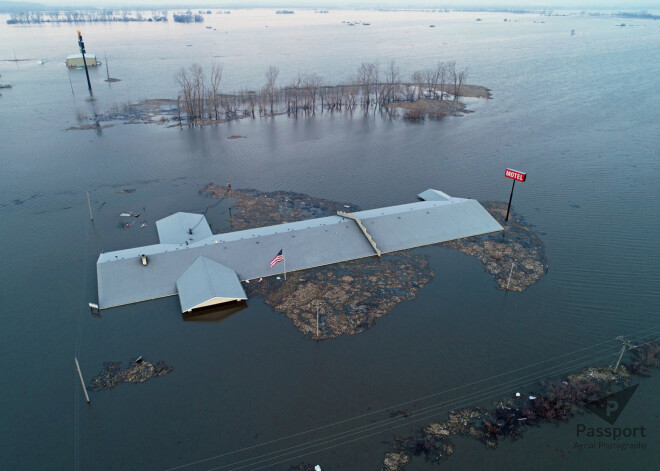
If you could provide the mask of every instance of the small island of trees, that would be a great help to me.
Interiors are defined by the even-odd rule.
[[[296,116],[300,113],[314,114],[318,111],[330,111],[353,110],[359,107],[366,112],[380,110],[392,113],[402,109],[404,119],[419,120],[429,117],[438,118],[464,110],[464,105],[458,101],[459,96],[466,96],[490,98],[489,91],[485,87],[466,85],[467,70],[457,70],[455,62],[440,62],[434,67],[414,71],[408,80],[403,80],[400,68],[392,60],[386,67],[382,68],[378,62],[363,62],[358,68],[355,76],[346,84],[325,85],[323,77],[316,73],[297,73],[288,84],[278,87],[279,67],[269,66],[264,75],[265,83],[260,90],[235,93],[221,93],[223,65],[212,63],[210,75],[206,76],[201,66],[194,64],[188,68],[183,68],[174,76],[179,88],[177,103],[179,122],[186,121],[190,124],[206,124],[223,120],[230,120],[248,116],[254,117],[258,115],[262,117],[285,114]]]

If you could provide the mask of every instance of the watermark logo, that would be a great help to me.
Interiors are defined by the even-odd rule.
[[[626,406],[639,385],[638,384],[605,396],[595,401],[585,404],[585,407],[592,412],[611,425],[614,425]]]
[[[647,437],[647,430],[645,426],[629,427],[613,427],[619,418],[639,385],[635,385],[610,394],[584,405],[586,409],[592,412],[610,425],[609,427],[592,427],[585,424],[576,424],[576,436],[578,440],[574,444],[574,448],[581,450],[595,449],[608,450],[646,450],[648,445],[645,441]]]

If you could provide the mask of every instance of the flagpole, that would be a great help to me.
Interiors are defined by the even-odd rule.
[[[283,255],[284,269],[284,279],[286,282],[286,257],[284,253],[284,246],[282,250],[283,251]]]

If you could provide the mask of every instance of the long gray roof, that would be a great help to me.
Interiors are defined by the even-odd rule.
[[[241,281],[281,274],[285,268],[289,272],[375,255],[374,250],[355,221],[339,216],[330,216],[321,218],[215,235],[189,245],[173,244],[159,244],[102,254],[97,261],[97,272],[100,308],[107,308],[176,294],[176,281],[198,257],[202,256],[235,270]],[[437,201],[427,201],[362,211],[353,214],[358,217],[383,253],[392,252],[501,230],[502,228],[476,200],[440,197]],[[269,262],[282,249],[286,261],[270,268]],[[149,256],[148,266],[142,266],[138,256],[143,253]]]

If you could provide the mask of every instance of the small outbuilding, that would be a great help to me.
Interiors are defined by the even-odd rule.
[[[81,53],[77,54],[73,54],[66,57],[66,65],[71,68],[80,67],[84,67],[83,58],[82,54]],[[88,67],[92,66],[96,66],[102,64],[97,59],[95,54],[85,54],[85,61]]]
[[[193,263],[181,276],[177,281],[176,285],[181,306],[182,313],[188,313],[194,310],[216,305],[247,300],[247,296],[236,273],[233,269],[204,257],[200,256]]]

